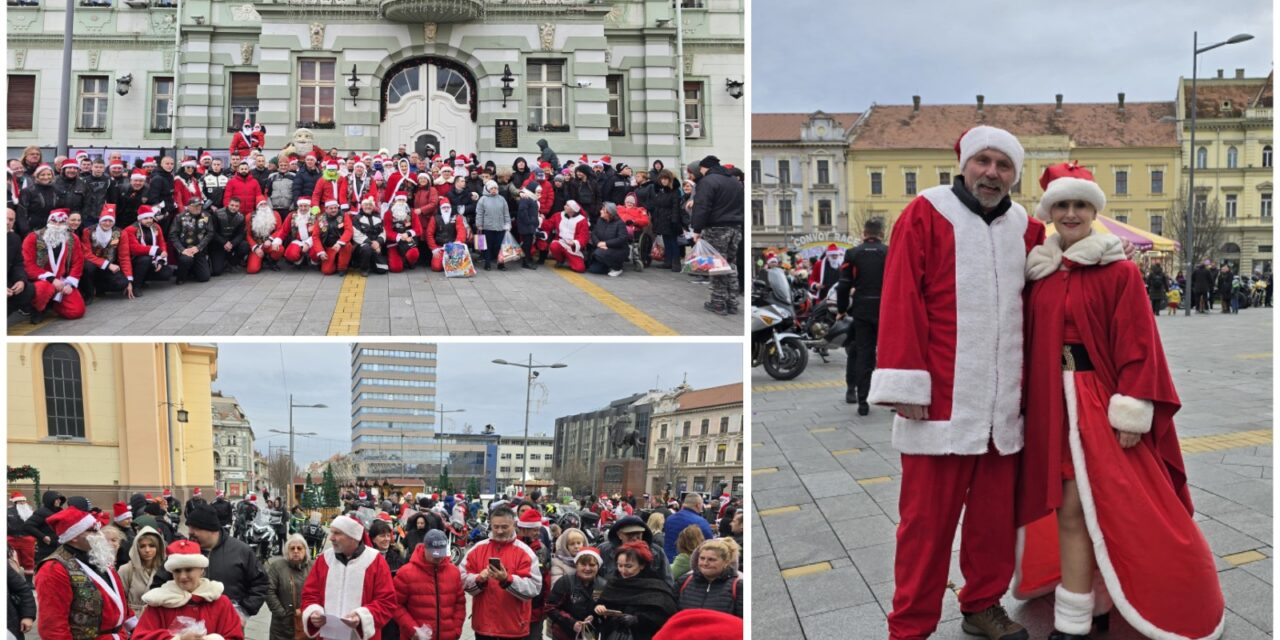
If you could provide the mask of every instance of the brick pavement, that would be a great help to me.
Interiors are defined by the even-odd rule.
[[[9,335],[61,336],[66,335],[111,336],[397,335],[741,335],[743,318],[716,316],[702,308],[710,290],[689,276],[656,269],[629,271],[615,278],[552,269],[549,264],[533,272],[514,266],[505,271],[480,272],[474,279],[450,279],[423,269],[362,279],[356,272],[344,278],[324,277],[314,270],[296,271],[286,265],[281,272],[229,273],[205,283],[153,284],[142,297],[128,301],[115,294],[97,300],[80,321],[49,319],[34,328],[18,313],[9,317]]]
[[[843,402],[845,356],[839,352],[828,365],[814,357],[808,370],[791,384],[778,384],[759,370],[753,371],[752,460],[752,632],[756,638],[857,639],[887,637],[886,613],[891,610],[897,505],[901,476],[899,458],[890,444],[891,413],[877,407],[865,419]],[[1267,310],[1244,310],[1237,316],[1160,317],[1159,325],[1183,407],[1176,419],[1199,523],[1215,555],[1228,609],[1224,637],[1234,639],[1272,638],[1272,314]],[[1029,627],[1032,638],[1044,638],[1052,631],[1052,602],[1048,597],[1025,603],[1006,596],[1004,603],[1013,617]],[[963,638],[957,599],[948,593],[936,638]],[[1116,613],[1110,632],[1099,637],[1120,640],[1141,637]],[[958,537],[950,574],[953,584],[964,583],[958,568]]]

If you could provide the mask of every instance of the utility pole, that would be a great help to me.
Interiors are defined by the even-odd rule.
[[[65,0],[65,13],[61,87],[57,146],[56,155],[68,155],[69,127],[71,92],[72,62],[72,47],[74,27],[74,11],[76,0]],[[60,169],[55,167],[55,174],[60,174]]]

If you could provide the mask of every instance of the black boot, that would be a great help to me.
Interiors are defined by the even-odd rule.
[[[498,270],[500,271],[504,271],[506,270],[505,263],[504,263],[500,261],[497,266]]]
[[[47,312],[47,306],[45,310],[33,310],[30,316],[30,323],[34,325],[34,324],[38,324],[43,321]]]
[[[522,268],[532,270],[536,270],[537,266],[532,261],[527,258],[523,258],[521,264]]]
[[[870,408],[868,402],[862,401],[864,402],[859,402],[859,404],[857,412],[859,416],[868,416]]]
[[[847,389],[845,396],[845,402],[848,404],[858,404],[858,395],[856,389]]]

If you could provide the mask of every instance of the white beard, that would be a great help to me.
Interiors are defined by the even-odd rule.
[[[17,513],[22,520],[25,521],[33,515],[33,510],[29,505],[24,502],[15,505]]]
[[[265,238],[275,231],[276,223],[275,217],[273,211],[269,208],[258,208],[252,218],[252,230],[257,236]]]
[[[451,208],[447,211],[441,208],[440,213],[443,219],[446,224],[451,223],[453,219],[453,212]]]
[[[394,221],[401,222],[408,220],[409,216],[409,208],[407,204],[402,204],[398,203],[391,206],[392,217]]]
[[[93,235],[92,235],[95,247],[106,247],[109,243],[113,234],[113,230],[104,230],[99,226],[94,228]]]
[[[90,545],[88,553],[91,564],[104,571],[115,568],[116,552],[112,545],[101,532],[97,532],[88,536],[87,541]]]
[[[70,239],[72,233],[65,227],[57,227],[50,225],[45,228],[43,235],[43,239],[46,245],[51,249],[57,249]]]
[[[303,214],[300,212],[295,215],[295,226],[300,239],[310,238],[309,227],[311,219],[310,214]]]

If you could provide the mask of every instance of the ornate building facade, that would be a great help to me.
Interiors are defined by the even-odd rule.
[[[669,395],[658,402],[651,420],[646,488],[653,494],[660,495],[670,486],[671,495],[678,496],[686,492],[713,493],[724,483],[726,491],[743,496],[745,431],[743,421],[743,387],[741,382]]]
[[[235,397],[225,396],[220,392],[213,392],[212,399],[214,447],[213,445],[214,480],[216,488],[224,491],[229,500],[244,495],[255,485],[256,475],[254,461],[254,435],[250,422]],[[214,496],[206,496],[210,501]]]

